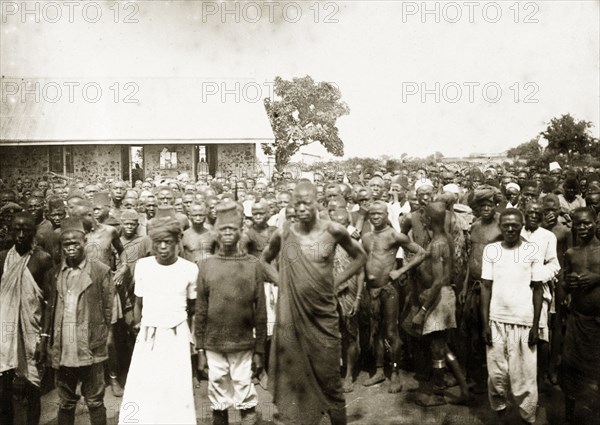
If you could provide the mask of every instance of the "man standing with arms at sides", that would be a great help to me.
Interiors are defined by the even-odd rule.
[[[204,263],[198,276],[196,311],[196,342],[199,353],[198,369],[202,370],[208,365],[208,396],[212,406],[213,416],[213,425],[225,425],[229,424],[228,409],[232,407],[241,409],[242,425],[254,425],[258,423],[256,408],[258,400],[256,391],[252,382],[253,370],[257,376],[262,370],[266,336],[266,314],[262,267],[256,258],[239,249],[239,243],[241,229],[242,215],[234,201],[222,201],[217,207],[217,219],[215,229],[219,236],[219,251]]]
[[[0,421],[4,424],[39,424],[41,411],[40,400],[40,386],[44,365],[39,362],[39,353],[36,354],[36,338],[48,338],[41,334],[42,315],[48,293],[44,293],[44,274],[53,266],[51,256],[39,247],[33,248],[35,225],[33,216],[25,211],[15,215],[11,224],[11,231],[15,245],[8,250],[0,252],[0,328],[1,332],[0,357]]]
[[[564,286],[564,256],[568,249],[573,246],[571,230],[561,223],[558,219],[560,212],[560,202],[556,195],[551,193],[546,195],[543,199],[543,209],[544,215],[542,226],[553,233],[557,240],[556,252],[560,267],[560,270],[556,276],[553,283],[553,299],[549,313],[551,314],[549,326],[551,331],[550,352],[549,365],[548,370],[550,382],[555,385],[558,383],[557,369],[562,349],[562,344],[567,315],[566,296]]]
[[[279,285],[279,294],[276,323],[271,354],[269,382],[275,403],[283,415],[285,424],[319,424],[323,412],[328,412],[332,425],[343,425],[347,423],[343,388],[339,368],[341,346],[335,289],[339,284],[355,275],[366,263],[366,255],[358,243],[352,239],[344,227],[331,221],[321,221],[317,217],[316,189],[308,180],[301,180],[294,189],[294,205],[299,221],[275,232],[264,252],[261,260],[271,281]],[[355,260],[333,281],[333,264],[335,249],[338,244]],[[279,255],[279,274],[270,263]]]
[[[151,219],[155,217],[157,211],[158,205],[157,199],[154,195],[150,195],[145,199],[144,204],[144,209],[145,213],[142,217],[142,219],[139,223],[139,228],[138,233],[142,235],[147,235],[147,227],[148,223]]]
[[[492,187],[485,185],[475,189],[472,203],[479,217],[471,226],[470,237],[471,252],[469,258],[467,286],[466,284],[459,295],[459,302],[463,307],[460,327],[461,331],[461,337],[465,338],[462,345],[461,360],[465,362],[465,368],[469,377],[473,379],[476,385],[476,393],[484,393],[485,385],[486,374],[483,366],[485,362],[485,344],[481,339],[483,328],[481,320],[480,303],[482,261],[484,249],[487,244],[502,240],[502,234],[499,226],[498,217],[495,212],[496,206],[494,199],[495,192]]]
[[[548,378],[549,357],[550,353],[549,346],[550,339],[549,337],[548,318],[552,296],[550,285],[560,270],[560,264],[557,255],[557,238],[552,232],[540,226],[544,217],[542,202],[539,200],[534,200],[529,202],[525,209],[525,225],[521,232],[521,237],[526,241],[534,245],[536,249],[535,255],[539,264],[541,264],[543,276],[542,275],[543,300],[542,309],[540,317],[538,349],[538,361],[540,376],[539,383],[543,391],[549,387]]]
[[[248,230],[241,235],[240,246],[250,255],[257,258],[261,257],[262,253],[267,245],[271,236],[277,228],[273,226],[268,226],[268,206],[267,201],[263,200],[252,205],[252,224]],[[273,328],[275,320],[275,309],[277,297],[277,286],[265,279],[264,284],[264,290],[266,303],[267,321],[267,334],[266,351],[269,348],[272,340]],[[268,365],[268,350],[265,357],[265,365]]]
[[[59,398],[59,407],[57,421],[58,425],[73,425],[75,420],[75,408],[79,397],[76,393],[78,383],[82,384],[81,389],[89,410],[91,425],[106,425],[106,410],[104,403],[105,380],[104,375],[104,363],[108,357],[107,342],[108,330],[110,326],[114,296],[114,288],[109,267],[98,261],[87,261],[85,253],[85,233],[82,221],[77,218],[67,218],[61,226],[60,244],[64,260],[46,274],[46,285],[51,292],[44,316],[40,346],[40,352],[45,354],[47,347],[53,369],[57,369],[56,376]]]
[[[357,313],[359,309],[364,287],[364,271],[360,270],[357,274],[353,276],[345,282],[341,282],[336,289],[336,294],[339,306],[340,318],[340,327],[342,335],[342,343],[345,348],[346,354],[345,362],[346,370],[346,375],[344,381],[344,392],[353,392],[353,380],[354,368],[358,361],[360,348],[358,343],[359,327],[359,323]],[[336,247],[334,262],[334,278],[339,273],[343,272],[348,266],[352,259],[340,246]],[[348,211],[344,208],[338,208],[330,214],[331,220],[342,225],[351,233],[350,218]]]
[[[85,226],[89,226],[91,230],[87,233],[85,246],[86,256],[87,260],[91,262],[100,262],[111,268],[114,262],[113,255],[113,247],[119,256],[119,266],[114,275],[114,283],[118,291],[122,290],[121,284],[129,271],[128,268],[127,257],[118,233],[114,227],[100,223],[94,218],[94,212],[88,203],[76,206],[73,211],[73,216],[79,218],[83,221]],[[118,361],[118,351],[115,345],[114,331],[116,322],[123,317],[122,307],[118,293],[115,292],[115,298],[113,306],[113,314],[108,336],[109,361],[108,363],[110,378],[111,390],[116,397],[120,397],[124,394],[122,388],[117,378],[119,364]]]
[[[120,240],[123,246],[126,262],[129,268],[130,272],[126,274],[123,283],[124,306],[123,310],[126,322],[128,326],[132,325],[133,317],[133,310],[135,299],[133,284],[133,278],[137,261],[141,258],[152,256],[152,242],[150,238],[146,236],[140,236],[137,232],[139,221],[138,213],[132,210],[124,210],[121,215],[120,221],[121,223],[122,233]]]
[[[524,242],[520,237],[524,219],[522,213],[516,209],[506,209],[500,215],[499,221],[504,241],[487,245],[483,252],[482,269],[481,308],[484,340],[487,345],[488,395],[491,406],[501,419],[506,417],[508,389],[510,387],[523,422],[527,424],[535,423],[538,398],[537,379],[537,346],[539,330],[539,323],[543,300],[543,272],[535,254],[536,248],[533,244]]]
[[[173,216],[163,217],[157,216],[149,225],[149,237],[152,241],[154,255],[139,260],[135,270],[135,326],[140,330],[137,337],[119,416],[119,424],[196,424],[190,355],[190,333],[188,322],[194,309],[198,269],[196,265],[178,256],[177,252],[182,232],[179,222]]]
[[[579,208],[573,211],[573,227],[576,233],[577,246],[568,250],[565,256],[565,283],[567,292],[571,295],[570,312],[567,322],[561,367],[561,386],[565,394],[566,423],[575,425],[575,402],[582,402],[589,405],[596,416],[600,415],[600,295],[600,242],[596,235],[595,213],[588,208]]]
[[[393,393],[400,392],[402,388],[398,366],[401,354],[401,343],[398,328],[399,306],[398,292],[393,282],[398,276],[392,277],[391,273],[396,265],[396,254],[400,246],[413,254],[423,254],[425,250],[411,240],[405,235],[397,232],[390,226],[387,216],[387,205],[381,200],[372,202],[368,210],[370,222],[373,230],[363,236],[362,243],[368,256],[366,264],[366,280],[367,288],[370,294],[371,305],[373,341],[375,346],[376,364],[377,369],[375,375],[365,381],[364,386],[370,386],[384,381],[384,339],[388,340],[391,347],[393,370],[388,392]]]
[[[123,208],[123,201],[127,192],[127,185],[124,181],[118,180],[112,183],[110,193],[111,203],[109,211],[109,216],[116,219],[120,219],[120,215]]]
[[[190,228],[184,231],[182,241],[184,251],[183,254],[184,258],[197,264],[202,267],[201,263],[209,257],[214,254],[218,246],[217,233],[206,228],[204,224],[206,220],[207,212],[206,205],[202,202],[195,202],[190,206],[188,214],[191,225]]]

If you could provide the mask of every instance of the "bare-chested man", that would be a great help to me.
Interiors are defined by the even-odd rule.
[[[448,365],[460,385],[461,393],[458,399],[451,400],[452,403],[459,404],[467,403],[471,399],[465,378],[456,357],[450,350],[448,346],[448,331],[456,327],[456,300],[454,291],[452,287],[454,272],[454,246],[452,238],[446,231],[446,204],[442,202],[432,202],[425,207],[425,217],[432,232],[432,238],[424,255],[414,257],[402,268],[393,274],[401,274],[423,262],[421,284],[423,288],[418,297],[420,306],[412,319],[412,325],[418,333],[426,337],[430,345],[432,356],[433,393],[416,399],[417,404],[427,407],[446,404],[442,393],[446,386],[444,379],[445,366]]]
[[[397,288],[392,283],[399,276],[391,277],[390,273],[394,270],[396,263],[396,253],[400,247],[414,254],[423,254],[425,250],[409,239],[406,235],[397,232],[389,225],[387,205],[382,201],[374,201],[369,207],[368,213],[370,223],[373,230],[363,235],[362,242],[368,256],[366,267],[366,281],[371,301],[372,328],[376,359],[376,374],[363,383],[367,387],[384,381],[385,377],[383,368],[384,356],[383,340],[387,339],[391,347],[393,367],[390,384],[388,392],[393,393],[401,391],[402,387],[400,380],[398,364],[401,356],[401,343],[398,330],[399,304]]]
[[[48,200],[46,216],[48,218],[38,225],[38,229],[36,233],[36,239],[39,245],[47,252],[51,255],[55,264],[59,263],[61,258],[59,238],[59,233],[62,221],[66,216],[66,208],[62,200],[55,197]]]
[[[543,199],[543,211],[544,215],[542,226],[556,235],[557,243],[557,256],[561,269],[557,275],[553,287],[554,291],[553,304],[550,311],[550,320],[551,332],[549,368],[548,370],[550,382],[555,385],[558,383],[557,369],[562,349],[562,343],[567,316],[566,297],[564,289],[564,256],[568,249],[572,247],[572,234],[569,228],[563,224],[558,219],[560,212],[560,202],[558,197],[554,194],[547,194]]]
[[[481,278],[483,253],[486,245],[502,240],[502,235],[497,215],[493,188],[483,185],[474,190],[472,204],[476,211],[479,218],[472,224],[470,234],[470,251],[468,269],[468,280],[459,296],[459,300],[463,307],[460,326],[461,331],[460,336],[463,342],[460,346],[460,357],[463,362],[468,375],[475,383],[474,392],[482,394],[487,390],[486,383],[487,376],[484,367],[486,361],[485,344],[481,338],[483,327],[481,322],[480,305]]]
[[[127,184],[123,181],[118,180],[112,183],[110,195],[112,203],[110,210],[109,215],[119,219],[122,208],[122,203],[125,197],[127,190]]]
[[[331,221],[320,221],[317,216],[318,209],[314,184],[302,179],[294,188],[294,205],[298,220],[295,224],[288,223],[274,233],[261,259],[270,280],[279,285],[276,322],[270,362],[269,382],[275,403],[282,414],[285,423],[319,424],[323,412],[328,412],[332,425],[343,425],[347,424],[344,393],[339,368],[341,353],[339,321],[335,288],[358,272],[366,263],[366,255],[358,243],[352,239],[344,227]],[[335,249],[338,244],[354,259],[345,270],[333,278],[333,264]],[[270,264],[278,256],[279,273]]]
[[[51,256],[39,247],[32,247],[36,229],[33,216],[26,212],[19,212],[13,218],[10,229],[15,243],[9,250],[0,252],[0,328],[1,332],[0,357],[0,423],[5,424],[39,424],[41,410],[40,399],[41,395],[40,387],[44,366],[38,362],[36,339],[41,331],[42,316],[44,303],[48,296],[43,284],[45,274],[53,265]],[[49,337],[41,334],[40,339]]]
[[[577,208],[572,212],[574,229],[576,233],[577,246],[568,250],[565,256],[565,286],[571,297],[570,309],[564,341],[561,368],[561,386],[565,394],[566,423],[575,424],[575,403],[580,402],[588,405],[596,416],[600,415],[600,265],[600,242],[596,236],[595,214],[588,208]]]
[[[183,254],[184,258],[197,264],[199,264],[215,253],[218,245],[218,233],[208,229],[204,226],[207,215],[207,210],[206,205],[202,202],[194,202],[189,209],[188,217],[191,223],[191,227],[184,231],[182,241],[184,251]]]
[[[27,201],[26,206],[27,210],[31,213],[34,218],[35,224],[37,227],[44,219],[44,202],[43,198],[31,196]]]

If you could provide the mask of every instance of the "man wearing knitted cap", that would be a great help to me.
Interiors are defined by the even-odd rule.
[[[129,272],[127,259],[117,230],[113,227],[99,222],[95,217],[97,208],[101,209],[100,218],[108,214],[108,205],[102,202],[109,202],[106,196],[98,192],[95,197],[96,204],[94,208],[87,202],[74,207],[72,215],[81,219],[89,231],[86,236],[85,248],[86,256],[90,262],[101,262],[112,269],[116,262],[113,256],[113,248],[119,257],[118,266],[113,277],[114,283],[117,287],[113,309],[114,309],[111,324],[115,325],[123,316],[121,295],[123,290],[122,284],[124,279]],[[111,326],[109,330],[109,356],[110,382],[113,394],[118,397],[122,396],[122,388],[117,379],[117,373],[119,368],[118,351],[115,346],[114,334],[115,326]]]
[[[47,285],[51,290],[44,317],[40,352],[45,352],[47,346],[52,368],[57,369],[56,376],[59,398],[58,424],[74,425],[76,407],[79,397],[76,393],[78,382],[88,407],[91,425],[106,425],[106,411],[103,400],[105,387],[104,364],[108,357],[107,346],[108,330],[111,324],[114,288],[109,267],[97,261],[87,261],[85,250],[85,233],[82,221],[78,218],[67,218],[61,224],[60,244],[64,259],[46,275]]]
[[[271,391],[284,423],[318,424],[324,411],[328,412],[332,425],[343,425],[347,423],[342,382],[339,370],[339,360],[341,356],[341,345],[335,288],[356,274],[366,262],[366,255],[358,243],[352,239],[344,227],[336,222],[318,220],[317,213],[316,191],[314,185],[306,180],[301,180],[294,189],[294,206],[298,221],[292,224],[288,223],[273,234],[263,254],[261,261],[271,281],[279,285],[279,297],[277,305],[277,322],[275,326],[269,371],[269,383]],[[339,244],[354,260],[333,279],[333,264],[335,249]],[[277,256],[279,263],[279,273],[271,263]]]
[[[209,258],[202,265],[198,279],[195,327],[196,347],[199,352],[198,370],[204,370],[208,365],[208,395],[212,408],[214,425],[228,425],[228,409],[232,407],[241,409],[242,425],[253,425],[258,423],[256,407],[258,401],[256,391],[252,382],[253,372],[256,377],[262,372],[266,335],[266,310],[262,268],[256,257],[249,255],[238,248],[243,216],[234,201],[224,201],[217,205],[217,217],[215,228],[218,233],[220,248],[216,255]],[[260,212],[260,206],[255,212]]]
[[[134,275],[136,300],[134,310],[135,327],[139,329],[119,415],[119,424],[128,424],[132,419],[141,424],[196,424],[190,351],[190,330],[188,324],[194,309],[198,268],[195,264],[178,256],[177,252],[182,233],[180,223],[174,217],[158,217],[149,222],[148,232],[151,239],[154,255],[138,260]],[[131,405],[137,407],[132,417]]]
[[[152,244],[151,239],[147,236],[140,236],[137,231],[139,226],[139,220],[138,213],[133,210],[125,210],[121,213],[120,220],[122,232],[120,239],[123,246],[124,253],[129,269],[129,273],[126,273],[123,282],[123,288],[121,293],[123,294],[123,312],[127,325],[131,325],[133,320],[132,316],[135,299],[133,289],[133,277],[137,260],[147,257],[152,256]]]

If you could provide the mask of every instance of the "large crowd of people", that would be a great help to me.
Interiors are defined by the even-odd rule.
[[[243,425],[259,423],[257,382],[266,382],[278,411],[277,420],[284,424],[318,424],[326,414],[333,425],[346,424],[345,394],[354,391],[359,371],[370,373],[363,386],[379,385],[392,394],[405,390],[401,369],[419,373],[426,382],[412,401],[428,409],[448,403],[470,405],[475,394],[486,394],[501,424],[515,405],[523,423],[536,423],[539,392],[557,386],[564,395],[564,423],[576,423],[576,412],[589,418],[600,417],[600,176],[598,168],[550,165],[545,170],[519,166],[473,166],[454,171],[442,165],[365,169],[326,169],[304,178],[276,172],[270,176],[202,175],[138,180],[133,185],[115,178],[98,181],[56,176],[10,178],[0,186],[0,317],[1,324],[0,419],[1,424],[39,424],[42,393],[54,385],[58,392],[58,425],[74,424],[78,383],[93,425],[106,424],[105,388],[122,398],[118,423],[196,424],[194,379],[207,379],[213,424],[227,424],[230,409],[240,410]],[[459,396],[450,396],[447,388],[459,385]]]

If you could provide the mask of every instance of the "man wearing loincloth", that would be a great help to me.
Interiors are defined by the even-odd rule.
[[[403,234],[395,231],[391,226],[387,217],[387,205],[382,201],[378,200],[373,202],[368,208],[369,220],[373,230],[363,236],[362,242],[368,257],[366,265],[366,280],[371,302],[371,310],[373,334],[373,343],[375,347],[376,362],[377,372],[363,384],[369,386],[385,381],[384,368],[384,338],[388,340],[391,347],[393,368],[388,392],[395,393],[401,391],[402,387],[400,380],[398,364],[400,362],[401,344],[398,328],[399,307],[398,292],[390,275],[396,265],[396,253],[400,247],[414,254],[422,254],[425,250]]]
[[[425,218],[432,232],[432,238],[423,257],[418,256],[409,261],[404,267],[393,273],[393,278],[403,273],[422,263],[421,271],[423,279],[422,284],[423,289],[418,295],[420,306],[407,317],[408,321],[412,317],[412,327],[416,329],[417,333],[427,338],[431,348],[433,375],[433,393],[416,398],[416,403],[425,407],[441,405],[446,403],[442,393],[446,386],[444,381],[445,367],[449,366],[460,385],[461,393],[457,399],[450,400],[455,404],[464,404],[470,402],[470,396],[466,381],[456,357],[450,350],[447,343],[449,330],[456,328],[456,298],[452,285],[454,261],[454,245],[451,237],[445,230],[446,206],[444,202],[433,202],[425,207]]]

